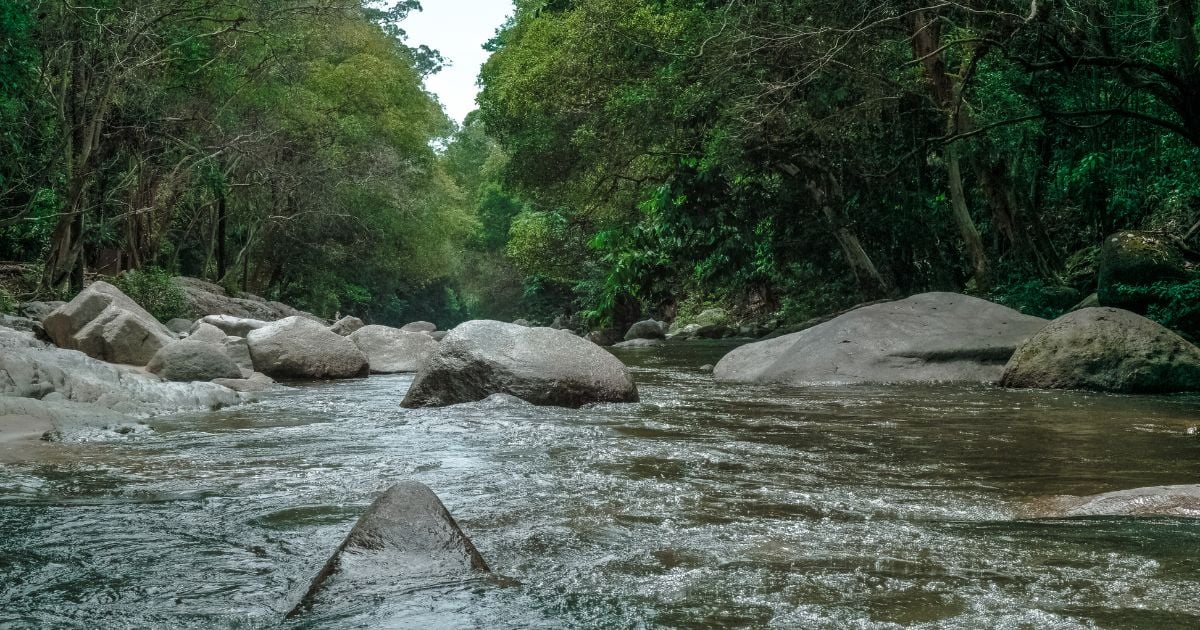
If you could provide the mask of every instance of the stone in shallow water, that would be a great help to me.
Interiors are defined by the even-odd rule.
[[[322,603],[360,597],[375,593],[385,596],[400,594],[409,589],[471,578],[477,572],[490,572],[488,565],[433,491],[419,482],[408,481],[394,485],[373,503],[358,521],[342,544],[315,578],[301,602],[289,613],[289,617],[299,615]]]
[[[1044,517],[1127,516],[1167,516],[1200,518],[1200,485],[1173,485],[1148,487],[1117,491],[1082,497],[1068,496],[1050,498],[1035,503],[1030,510],[1035,516]]]
[[[479,320],[465,323],[455,328],[431,353],[415,379],[402,403],[403,407],[438,407],[479,400],[496,393],[506,393],[535,404],[577,408],[592,402],[637,402],[640,395],[628,369],[619,359],[601,348],[566,331],[543,328],[530,328],[494,321]]]

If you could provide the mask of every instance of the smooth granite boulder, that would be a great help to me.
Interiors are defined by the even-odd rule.
[[[174,342],[163,347],[149,362],[147,370],[167,380],[183,382],[241,378],[241,370],[226,352],[223,346],[189,339]]]
[[[465,323],[454,329],[433,351],[418,374],[402,403],[404,407],[436,407],[480,400],[497,393],[506,393],[538,405],[576,407],[595,402],[637,402],[639,398],[637,388],[628,369],[614,356],[596,345],[569,332],[547,328],[533,328],[493,321],[480,320]]]
[[[927,293],[902,300],[863,307],[811,328],[788,335],[743,346],[726,355],[715,367],[714,376],[721,381],[798,386],[873,383],[999,383],[1005,364],[1020,344],[1043,328],[1048,322],[984,300],[952,293]]]
[[[43,322],[47,335],[61,348],[79,350],[90,356],[107,362],[143,366],[164,346],[176,340],[176,336],[140,306],[114,286],[105,282],[97,281],[85,289],[71,301],[52,312]]]
[[[247,339],[255,370],[275,378],[326,379],[337,379],[363,377],[369,375],[369,365],[367,357],[351,340],[333,332],[323,325],[306,318],[295,316],[286,318],[250,332]]]

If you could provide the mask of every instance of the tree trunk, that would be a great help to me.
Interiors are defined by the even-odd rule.
[[[990,271],[986,251],[979,232],[970,214],[963,188],[960,160],[957,148],[949,147],[946,152],[951,203],[954,217],[971,261],[976,291],[990,291]]]
[[[928,20],[924,11],[912,14],[910,26],[912,31],[911,45],[914,56],[921,63],[931,97],[947,117],[947,127],[952,135],[969,129],[972,124],[968,115],[959,105],[959,91],[947,70],[941,52],[940,28],[938,20]],[[986,250],[978,229],[972,218],[964,189],[961,162],[958,149],[952,146],[945,149],[950,200],[955,223],[961,235],[972,269],[972,277],[978,290],[987,291],[990,287],[990,267]]]
[[[226,248],[227,236],[227,202],[225,193],[223,191],[219,194],[217,212],[217,234],[216,253],[217,275],[218,281],[224,280],[227,273],[227,252]]]

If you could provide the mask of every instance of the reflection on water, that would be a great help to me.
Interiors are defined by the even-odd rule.
[[[1022,507],[1035,498],[1159,484],[1200,483],[1200,398],[1143,398],[969,388],[849,388],[790,391],[714,384],[698,367],[715,361],[730,345],[696,343],[620,354],[635,370],[644,402],[573,410],[516,406],[469,405],[437,410],[405,410],[398,407],[411,376],[304,386],[244,408],[151,421],[154,430],[85,445],[72,460],[0,468],[0,625],[92,628],[113,626],[276,627],[376,492],[398,479],[417,478],[436,490],[495,570],[521,584],[510,588],[488,580],[348,601],[287,625],[299,627],[875,627],[1200,627],[1200,522],[1182,519],[1022,520]]]

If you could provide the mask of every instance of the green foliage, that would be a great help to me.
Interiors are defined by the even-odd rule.
[[[1046,282],[1038,278],[998,286],[990,297],[991,300],[1019,311],[1025,314],[1048,319],[1053,319],[1062,315],[1082,300],[1083,296],[1080,292],[1070,287]]]
[[[112,279],[112,284],[144,308],[160,321],[165,322],[175,318],[185,318],[188,314],[188,303],[184,292],[173,280],[171,275],[159,268],[151,267],[140,270],[128,271]]]
[[[3,287],[0,287],[0,313],[7,314],[15,314],[18,304],[15,298],[9,290]]]
[[[1181,281],[1160,281],[1145,285],[1130,285],[1120,284],[1116,286],[1117,292],[1121,294],[1123,300],[1147,304],[1145,316],[1180,333],[1194,342],[1200,342],[1200,275]]]

